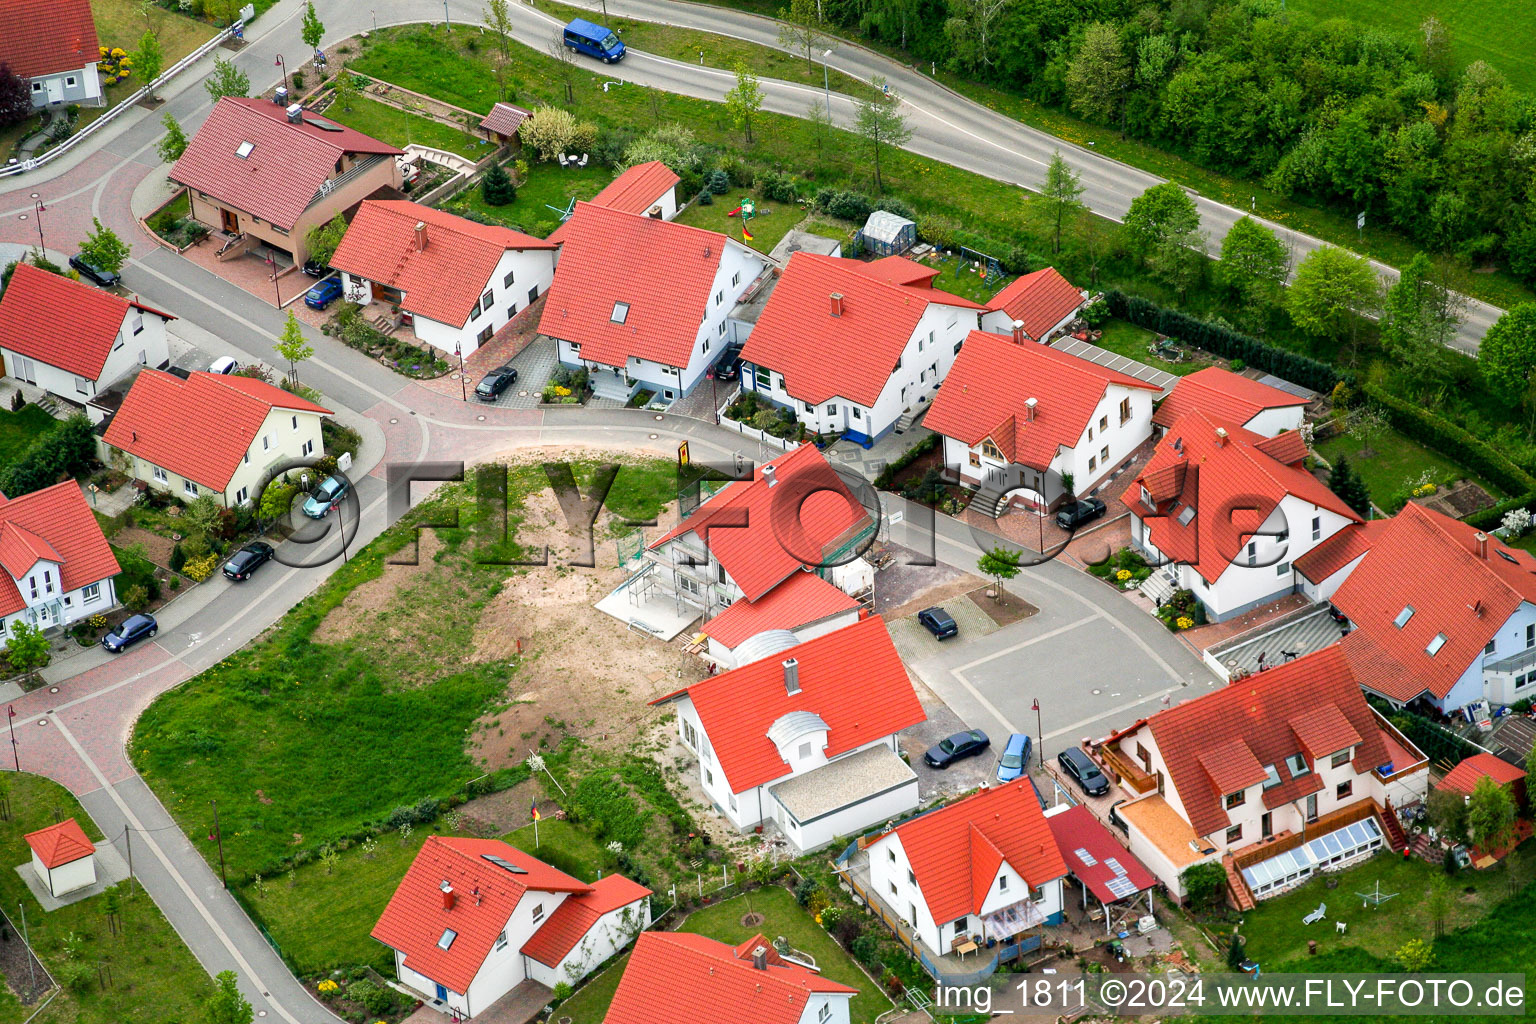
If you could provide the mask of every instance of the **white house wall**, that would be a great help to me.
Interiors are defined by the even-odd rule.
[[[828,845],[837,837],[861,834],[878,825],[902,818],[918,807],[920,802],[918,781],[915,776],[901,785],[870,799],[798,825],[786,814],[789,826],[785,833],[802,854]]]
[[[568,894],[527,890],[514,908],[505,929],[508,941],[505,947],[489,954],[469,987],[468,998],[471,1015],[483,1012],[503,994],[525,979],[528,960],[521,952],[522,946],[566,898]],[[536,923],[532,914],[538,906],[543,912]],[[461,893],[458,898],[462,900],[470,897]]]
[[[1304,595],[1314,602],[1329,601],[1366,555],[1362,554],[1353,559],[1320,582],[1314,583],[1298,572],[1297,580]]]
[[[83,378],[32,357],[22,356],[8,349],[1,349],[6,375],[12,379],[21,379],[18,370],[24,360],[30,360],[33,369],[31,382],[49,393],[82,405],[94,398],[98,392],[139,366],[160,367],[169,361],[165,318],[130,307],[117,334],[99,377],[95,380]]]
[[[1141,833],[1134,821],[1127,817],[1127,846],[1132,855],[1139,859],[1168,890],[1173,898],[1182,901],[1185,896],[1181,878],[1182,870],[1187,870],[1189,864],[1183,869],[1176,868],[1173,863],[1156,844]],[[1215,853],[1192,863],[1215,862],[1218,858]]]
[[[1272,437],[1289,430],[1299,429],[1303,421],[1305,410],[1305,405],[1296,405],[1265,409],[1244,424],[1247,429],[1267,437]]]
[[[96,879],[94,856],[89,855],[51,869],[45,867],[35,851],[32,852],[32,869],[53,895],[60,896],[95,883]]]
[[[859,608],[853,607],[817,621],[796,627],[791,631],[802,643],[855,623],[859,616]],[[728,648],[712,637],[708,641],[708,652],[710,660],[718,662],[723,668],[736,668],[741,664],[733,648]]]
[[[94,584],[86,584],[73,590],[56,595],[54,599],[39,601],[37,605],[22,609],[0,618],[0,643],[13,634],[14,627],[19,622],[47,629],[62,625],[66,626],[94,614],[106,612],[117,604],[114,577],[108,577],[94,583],[97,589],[95,596],[88,599],[86,593]]]
[[[851,995],[838,993],[811,993],[797,1024],[850,1024]],[[824,1021],[822,1015],[824,1011],[827,1015]]]
[[[601,916],[559,964],[552,968],[530,957],[524,957],[528,977],[550,988],[561,982],[574,985],[628,944],[651,923],[650,903],[647,897]]]

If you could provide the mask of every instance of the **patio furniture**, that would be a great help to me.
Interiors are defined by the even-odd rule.
[[[1325,918],[1326,910],[1326,903],[1320,903],[1318,907],[1312,912],[1304,917],[1303,921],[1304,925],[1310,925],[1319,921]]]
[[[567,156],[563,152],[557,155],[561,168],[567,168],[569,164]]]
[[[589,154],[583,153],[576,165],[578,168],[583,168],[587,165],[589,158]]]
[[[970,939],[966,939],[955,943],[952,950],[963,960],[967,954],[977,952],[978,946],[976,942]]]

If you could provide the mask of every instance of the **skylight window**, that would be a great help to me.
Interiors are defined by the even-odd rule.
[[[1398,614],[1394,620],[1394,625],[1400,629],[1404,627],[1414,614],[1416,609],[1411,605],[1406,605]]]
[[[247,141],[242,141],[236,151],[237,158],[245,159],[250,155],[254,148],[254,143]]]
[[[1308,773],[1310,770],[1302,753],[1296,753],[1287,758],[1286,763],[1292,777],[1297,778]]]
[[[1508,552],[1501,549],[1496,549],[1499,556],[1512,564],[1519,564],[1517,560],[1511,555]]]
[[[1265,765],[1266,778],[1263,784],[1262,788],[1267,790],[1275,787],[1281,784],[1281,779],[1275,764]]]
[[[628,303],[620,302],[615,302],[610,319],[612,323],[625,324],[630,307]]]
[[[1430,656],[1435,656],[1448,640],[1447,635],[1443,633],[1437,633],[1425,648],[1426,653]]]
[[[440,949],[449,950],[457,936],[457,932],[452,929],[445,929],[437,944]]]
[[[1187,505],[1179,514],[1176,521],[1182,526],[1188,526],[1194,517],[1196,511],[1193,506]]]

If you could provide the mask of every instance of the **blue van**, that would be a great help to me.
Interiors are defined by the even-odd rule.
[[[565,27],[563,35],[565,45],[573,52],[580,52],[600,59],[605,63],[613,63],[622,59],[626,51],[625,46],[612,31],[605,27],[578,18],[573,20]]]

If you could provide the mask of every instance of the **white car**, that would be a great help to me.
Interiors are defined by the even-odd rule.
[[[224,356],[216,359],[211,363],[208,372],[216,374],[225,375],[233,374],[239,367],[237,361],[232,357]]]

